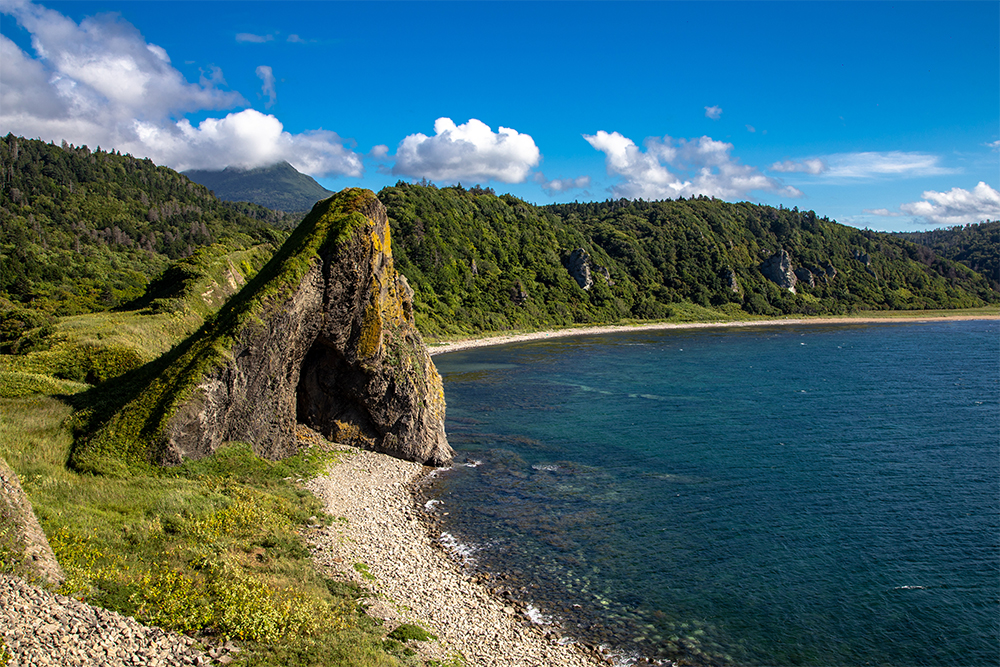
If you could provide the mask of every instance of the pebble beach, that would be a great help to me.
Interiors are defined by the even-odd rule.
[[[321,566],[355,581],[374,594],[363,602],[371,615],[384,620],[387,628],[402,623],[415,623],[440,638],[437,642],[422,642],[421,650],[428,659],[445,660],[460,654],[466,667],[583,667],[613,664],[617,659],[598,648],[579,644],[546,625],[531,621],[531,610],[520,603],[495,596],[439,542],[414,499],[412,487],[433,470],[422,465],[363,450],[351,449],[324,475],[308,482],[305,486],[324,502],[327,512],[335,518],[331,525],[315,531],[310,538],[314,560]]]

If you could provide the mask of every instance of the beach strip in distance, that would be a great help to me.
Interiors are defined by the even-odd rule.
[[[969,320],[1000,320],[1000,311],[994,313],[970,314],[959,310],[954,314],[915,315],[867,316],[841,316],[756,320],[734,320],[711,322],[665,322],[571,327],[533,332],[521,332],[426,344],[432,356],[456,351],[514,343],[576,336],[679,329],[720,328],[735,328],[800,325],[878,323],[882,324],[935,322]]]

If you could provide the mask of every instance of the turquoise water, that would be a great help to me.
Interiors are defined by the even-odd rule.
[[[449,439],[457,451],[456,466],[438,474],[424,492],[448,542],[465,550],[470,568],[507,575],[494,579],[498,588],[538,608],[541,615],[583,641],[610,643],[628,654],[698,664],[771,665],[997,665],[1000,646],[1000,330],[997,321],[823,325],[646,332],[560,339],[451,353],[434,359],[445,380]]]

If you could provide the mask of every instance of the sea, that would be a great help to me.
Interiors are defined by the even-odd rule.
[[[454,352],[434,357],[445,386],[448,438],[457,453],[454,466],[434,472],[419,495],[446,548],[470,570],[563,640],[603,645],[620,663],[763,666],[994,666],[1000,663],[1000,321],[899,322],[820,324],[632,332],[560,338]]]

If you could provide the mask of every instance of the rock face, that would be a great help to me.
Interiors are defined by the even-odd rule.
[[[798,279],[791,265],[791,258],[787,252],[783,248],[763,262],[759,267],[762,274],[767,278],[781,287],[794,293],[796,284]]]
[[[799,282],[807,283],[811,287],[815,287],[815,281],[814,274],[808,269],[804,267],[799,268],[794,270],[794,274]]]
[[[608,283],[612,285],[615,283],[610,278],[610,273],[607,268],[593,263],[589,254],[584,248],[578,248],[572,252],[568,260],[567,269],[571,275],[582,289],[589,290],[593,283],[593,272],[603,276]]]
[[[253,309],[253,317],[220,311],[221,328],[228,316],[241,321],[227,334],[233,344],[221,363],[211,365],[164,422],[157,459],[166,465],[211,454],[225,441],[249,441],[257,454],[274,460],[298,451],[294,428],[300,421],[333,440],[436,466],[450,461],[453,454],[444,433],[445,404],[442,381],[413,322],[412,290],[393,265],[389,227],[384,207],[370,190],[349,189],[317,204],[272,262],[260,272],[266,276],[288,274],[297,264],[299,278],[291,283],[251,283],[236,299]]]
[[[740,294],[741,290],[736,274],[732,268],[727,268],[726,274],[725,278],[729,287],[730,291],[736,294]]]

